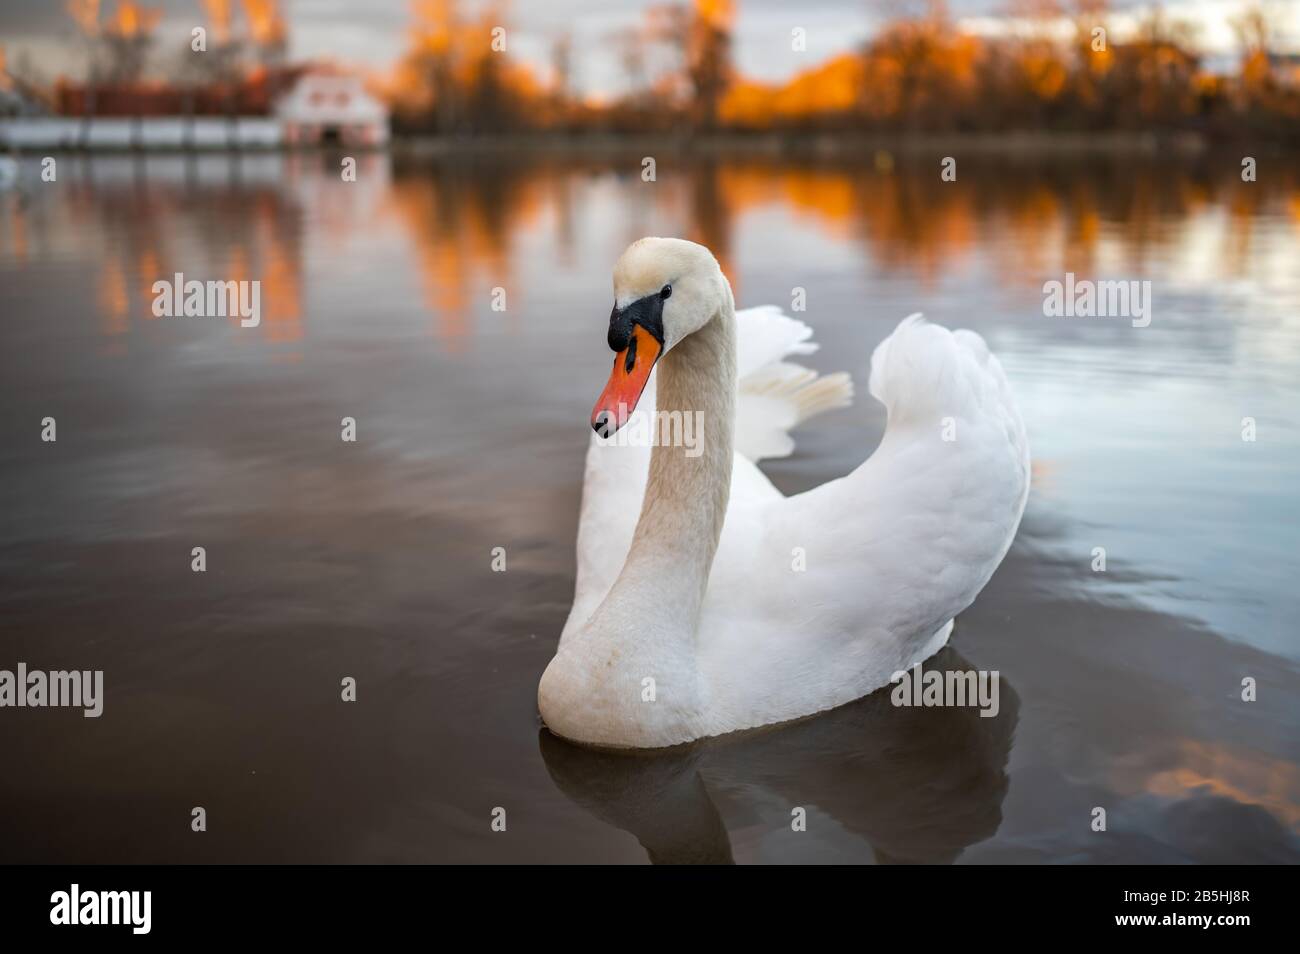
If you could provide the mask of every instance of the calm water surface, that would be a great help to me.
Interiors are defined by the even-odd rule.
[[[71,710],[4,710],[0,747],[0,861],[320,861],[1155,862],[1300,860],[1300,502],[1300,178],[1293,163],[1261,162],[1259,183],[1237,182],[1235,158],[1182,166],[1115,160],[963,163],[958,183],[940,183],[932,157],[899,158],[892,171],[852,162],[801,165],[660,160],[658,183],[642,183],[638,163],[361,160],[359,182],[340,182],[337,157],[65,158],[52,185],[32,161],[0,200],[0,668],[104,669],[108,698],[98,721]],[[623,246],[644,234],[686,235],[716,250],[742,304],[783,303],[801,286],[822,350],[807,363],[856,375],[858,403],[801,427],[795,456],[763,465],[781,489],[794,493],[849,471],[875,448],[885,417],[865,391],[869,351],[910,311],[981,332],[1004,361],[1027,421],[1035,458],[1033,494],[1015,547],[934,665],[1000,671],[1002,711],[896,709],[880,694],[803,723],[654,756],[617,756],[576,749],[540,729],[534,692],[568,609],[588,411],[608,372],[609,269]],[[173,275],[262,281],[262,323],[153,318],[151,283]],[[1041,286],[1065,275],[1152,281],[1153,323],[1043,317]],[[42,417],[57,418],[58,443],[40,442]],[[207,548],[207,573],[190,572],[191,547]],[[194,805],[208,810],[208,833],[190,833]],[[339,701],[342,677],[358,680],[358,702]],[[807,832],[790,831],[791,807],[807,808]],[[343,416],[358,420],[356,444],[339,440]],[[1108,832],[1089,830],[1094,806],[1108,809]],[[507,808],[508,832],[488,828],[495,806]],[[489,571],[496,546],[507,548],[508,572]],[[1258,702],[1240,701],[1243,678],[1257,680]],[[506,289],[507,311],[491,310],[493,287]],[[1242,441],[1242,418],[1254,418],[1258,440]],[[1106,572],[1092,571],[1094,547],[1106,548]]]

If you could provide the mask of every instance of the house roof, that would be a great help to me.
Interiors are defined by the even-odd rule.
[[[274,112],[282,121],[318,124],[342,124],[386,121],[388,115],[386,107],[377,99],[369,94],[359,78],[333,70],[320,69],[304,73],[284,96],[276,101]]]

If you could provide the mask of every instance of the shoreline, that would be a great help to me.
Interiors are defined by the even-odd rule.
[[[293,145],[261,139],[239,143],[206,141],[185,143],[152,141],[120,142],[70,142],[66,137],[38,142],[14,134],[16,120],[0,119],[0,150],[15,155],[78,154],[175,154],[184,155],[237,154],[388,153],[401,158],[434,158],[469,155],[546,156],[600,158],[657,155],[694,155],[703,157],[806,158],[870,157],[880,152],[904,154],[956,152],[987,155],[1113,155],[1194,157],[1211,153],[1248,149],[1254,154],[1285,155],[1300,153],[1300,143],[1244,137],[1229,139],[1212,138],[1197,132],[1059,132],[955,133],[879,132],[759,133],[729,132],[705,134],[678,133],[626,135],[602,132],[526,132],[502,134],[444,135],[396,134],[382,144],[345,144]],[[66,127],[67,118],[50,120]]]

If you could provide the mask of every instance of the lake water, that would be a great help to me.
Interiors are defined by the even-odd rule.
[[[937,155],[884,156],[802,163],[659,157],[657,182],[642,182],[639,160],[360,157],[357,182],[340,181],[337,156],[59,157],[57,182],[41,183],[35,157],[0,199],[0,668],[104,669],[107,698],[99,720],[65,709],[0,711],[0,861],[239,861],[1300,862],[1300,421],[1300,174],[1293,160],[1261,158],[1258,182],[1240,182],[1239,159],[962,159],[957,182],[940,182]],[[795,455],[763,467],[790,494],[847,472],[873,451],[885,416],[866,391],[869,352],[909,312],[980,331],[1005,364],[1026,420],[1035,459],[1033,493],[1014,549],[933,665],[999,671],[1003,704],[993,720],[970,709],[898,709],[881,693],[810,721],[656,755],[622,756],[574,748],[541,729],[534,694],[572,599],[574,540],[590,408],[609,371],[610,267],[626,243],[645,234],[683,235],[711,246],[732,280],[739,305],[790,304],[799,286],[822,349],[805,363],[855,375],[857,402],[797,429]],[[179,271],[188,278],[262,281],[262,321],[154,318],[152,283]],[[1151,281],[1152,323],[1044,316],[1044,281],[1083,278]],[[208,832],[191,832],[192,807],[206,808]],[[357,442],[340,441],[341,418],[356,418]],[[492,548],[506,548],[508,572],[491,572]],[[357,702],[340,701],[341,679],[356,679]],[[190,571],[194,546],[206,548],[207,572]],[[57,442],[40,440],[44,417],[57,419]],[[1107,832],[1091,830],[1094,807],[1107,809]],[[790,830],[795,807],[807,810],[807,831]],[[490,830],[496,807],[506,808],[507,831]]]

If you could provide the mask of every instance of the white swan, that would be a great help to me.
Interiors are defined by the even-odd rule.
[[[738,320],[728,282],[707,248],[681,239],[646,238],[630,245],[614,269],[615,304],[607,340],[616,354],[612,376],[593,413],[593,429],[612,432],[626,423],[657,363],[657,411],[700,415],[704,429],[698,448],[658,445],[649,452],[633,447],[593,446],[589,452],[578,546],[578,578],[573,611],[538,688],[539,711],[552,732],[580,743],[618,747],[661,747],[805,716],[864,696],[943,647],[956,614],[969,606],[1003,558],[1016,532],[1029,490],[1029,456],[1024,427],[999,363],[973,331],[950,332],[911,315],[872,354],[870,392],[888,408],[888,427],[876,452],[851,474],[794,497],[784,498],[749,459],[735,452],[738,335],[758,319]],[[802,377],[781,359],[807,341],[807,326],[770,311],[752,327],[786,325],[785,336],[771,331],[759,353],[740,343],[750,392],[768,380],[790,423],[777,422],[750,452],[783,451],[782,432],[799,418],[799,391],[806,411],[843,401],[847,381]]]

